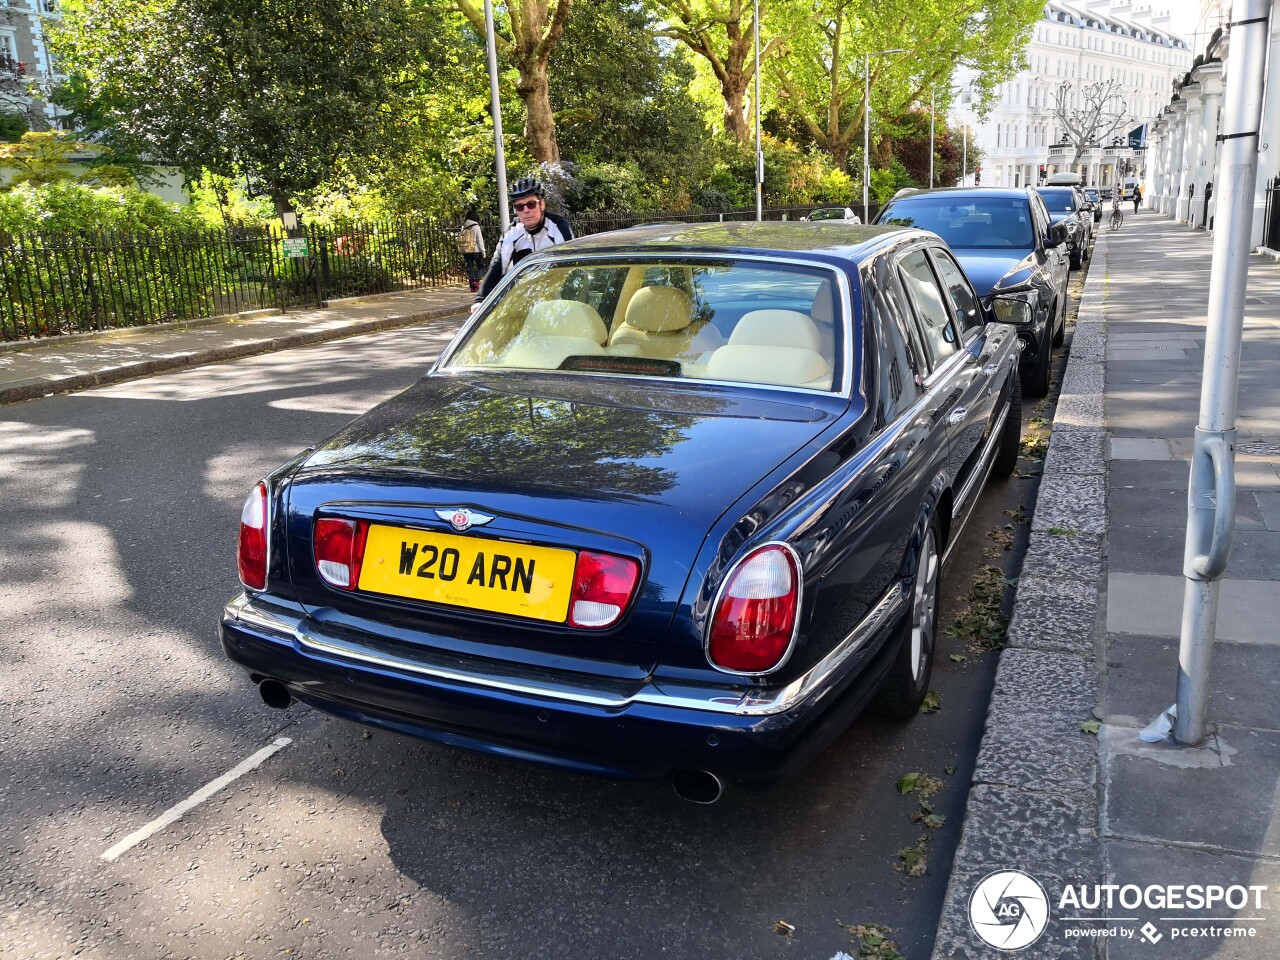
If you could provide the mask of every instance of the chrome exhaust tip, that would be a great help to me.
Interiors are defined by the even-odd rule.
[[[290,707],[294,699],[285,685],[277,680],[267,679],[259,683],[258,690],[263,703],[269,707],[282,710]]]
[[[674,772],[670,778],[674,792],[683,799],[696,804],[707,805],[716,803],[724,794],[724,784],[715,774],[705,771],[687,769]]]

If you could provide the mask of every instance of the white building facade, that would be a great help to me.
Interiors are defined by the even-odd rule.
[[[1183,77],[1150,126],[1149,146],[1150,160],[1145,205],[1194,229],[1213,229],[1219,199],[1212,188],[1220,175],[1222,117],[1225,98],[1243,98],[1246,85],[1261,84],[1262,96],[1261,128],[1257,135],[1258,163],[1252,207],[1251,247],[1280,254],[1280,12],[1273,2],[1267,27],[1267,52],[1265,74],[1261,78],[1243,76],[1231,57],[1231,32],[1217,32]]]
[[[969,126],[984,155],[981,167],[982,186],[1035,186],[1042,172],[1077,171],[1091,184],[1112,184],[1123,161],[1140,177],[1144,153],[1111,142],[1158,113],[1168,101],[1175,79],[1181,79],[1191,66],[1192,55],[1185,41],[1167,31],[1168,16],[1116,0],[1070,3],[1049,0],[1025,50],[1029,68],[999,88],[999,100],[988,116],[979,119],[962,103],[952,122]],[[1091,144],[1074,164],[1076,147],[1064,145],[1064,126],[1055,116],[1055,96],[1064,82],[1071,84],[1067,97],[1078,99],[1083,86],[1114,80],[1128,118],[1134,118],[1112,133],[1105,143]]]
[[[48,23],[61,19],[61,15],[57,0],[0,0],[0,59],[6,60],[6,65],[20,64],[24,80],[36,82],[42,92],[47,92],[55,78],[53,65],[46,42]],[[13,112],[26,112],[33,102],[29,96],[4,95],[0,102],[0,108]],[[36,99],[37,114],[43,114],[49,124],[57,118],[57,109]]]

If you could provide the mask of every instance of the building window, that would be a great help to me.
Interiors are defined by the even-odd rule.
[[[16,40],[14,32],[10,30],[0,30],[0,56],[11,58],[16,60],[17,56]]]

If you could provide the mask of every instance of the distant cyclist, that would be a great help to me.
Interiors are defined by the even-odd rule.
[[[482,282],[475,302],[479,303],[495,288],[511,267],[530,255],[551,246],[573,239],[572,229],[567,219],[547,211],[544,196],[545,189],[541,181],[532,177],[525,177],[516,181],[508,191],[518,222],[505,233],[497,245],[488,270]]]

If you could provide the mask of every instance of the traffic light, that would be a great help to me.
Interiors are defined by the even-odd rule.
[[[981,167],[974,169],[974,182],[975,186],[979,186],[981,182]]]
[[[1041,181],[1045,180],[1047,176],[1047,165],[1041,164],[1038,169],[1038,174]]]

